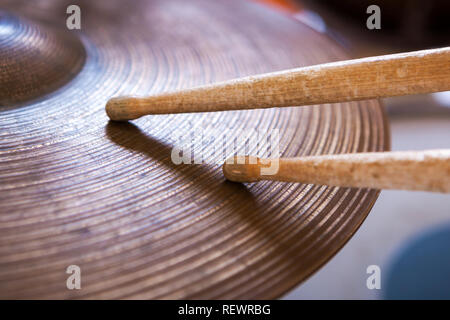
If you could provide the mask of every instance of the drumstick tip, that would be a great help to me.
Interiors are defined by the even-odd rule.
[[[105,107],[106,113],[111,120],[118,121],[124,121],[136,119],[142,116],[141,112],[138,111],[140,104],[140,99],[136,97],[127,96],[118,97],[112,98],[108,101]]]
[[[260,180],[260,167],[261,163],[259,158],[251,156],[235,156],[230,158],[225,161],[222,167],[223,173],[227,180],[238,182],[256,182]]]

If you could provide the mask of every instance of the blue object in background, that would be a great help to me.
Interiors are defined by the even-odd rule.
[[[415,238],[398,253],[388,271],[384,287],[384,299],[450,299],[450,225],[446,226],[433,229],[420,236]]]

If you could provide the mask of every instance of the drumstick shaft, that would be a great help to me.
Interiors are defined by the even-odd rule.
[[[158,94],[147,97],[125,97],[113,98],[107,103],[106,111],[111,120],[130,120],[149,114],[158,114],[217,111],[308,105],[368,99],[383,97],[425,93],[450,90],[450,47],[344,61],[312,66],[259,75],[173,92]]]
[[[312,156],[296,158],[288,158],[270,159],[270,166],[278,169],[267,174],[261,174],[261,168],[268,168],[269,164],[258,158],[246,157],[238,157],[227,160],[223,167],[223,171],[226,178],[232,181],[243,182],[253,182],[261,180],[273,180],[289,182],[297,182],[324,185],[365,188],[417,190],[450,193],[450,149],[437,150],[393,152],[381,152]]]

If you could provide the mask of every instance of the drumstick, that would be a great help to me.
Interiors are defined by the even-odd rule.
[[[112,120],[132,120],[145,115],[156,114],[220,111],[231,110],[310,105],[368,99],[383,97],[436,92],[450,90],[450,47],[336,62],[247,77],[179,91],[158,94],[147,97],[120,97],[109,100],[106,106],[106,112]]]
[[[296,158],[262,159],[251,157],[238,156],[227,160],[223,166],[223,171],[226,178],[232,181],[241,182],[254,182],[262,180],[271,180],[335,186],[364,188],[387,189],[420,190],[446,193],[450,193],[450,149],[440,150],[383,152],[309,156]],[[266,174],[262,174],[262,168],[266,168]],[[270,166],[272,170],[267,170]]]

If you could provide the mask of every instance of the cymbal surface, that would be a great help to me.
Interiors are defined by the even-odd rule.
[[[382,108],[376,100],[309,107],[207,113],[148,116],[129,123],[109,123],[103,107],[109,98],[120,95],[145,95],[249,75],[345,59],[346,55],[333,41],[297,22],[254,3],[236,0],[230,1],[134,1],[124,8],[123,1],[78,1],[82,11],[82,29],[66,36],[79,38],[84,50],[75,55],[83,59],[83,65],[70,81],[35,100],[16,106],[0,107],[0,298],[163,299],[169,298],[210,299],[257,299],[278,297],[305,279],[333,256],[358,229],[378,196],[378,190],[355,189],[273,182],[244,185],[225,181],[219,164],[175,165],[171,159],[174,132],[186,137],[198,128],[206,132],[222,132],[234,137],[245,129],[280,130],[281,156],[295,156],[355,152],[385,151],[389,149],[389,132]],[[0,1],[3,9],[56,30],[65,28],[65,8],[72,3],[63,1]],[[81,268],[81,290],[68,290],[66,268],[74,264]]]

